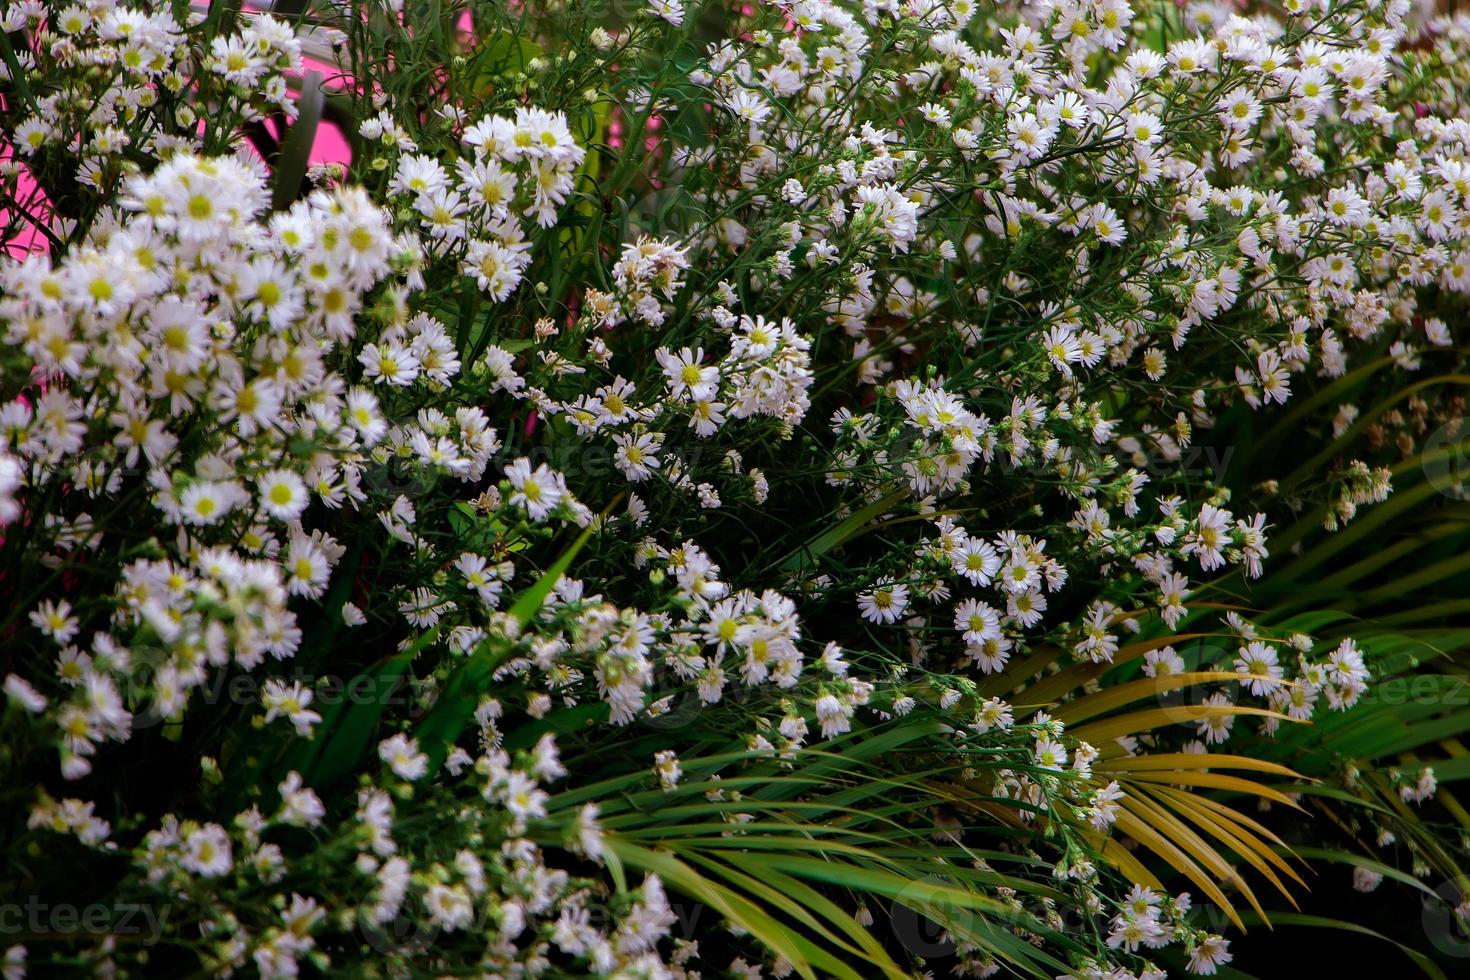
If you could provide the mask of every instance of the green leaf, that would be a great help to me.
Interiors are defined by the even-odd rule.
[[[900,488],[853,513],[843,520],[816,536],[788,555],[778,566],[784,571],[796,573],[815,568],[817,559],[859,534],[869,523],[889,510],[896,504],[908,496],[908,488]]]
[[[420,723],[415,733],[422,749],[430,758],[430,772],[435,771],[472,717],[482,694],[486,692],[495,671],[509,659],[514,648],[512,641],[504,637],[491,637],[482,642],[452,674],[435,706]],[[588,525],[534,585],[520,596],[508,612],[521,628],[525,627],[542,607],[556,584],[594,532],[595,525]]]
[[[1281,849],[1283,853],[1289,853],[1301,858],[1360,867],[1374,872],[1386,878],[1402,883],[1438,900],[1438,895],[1433,890],[1412,875],[1393,867],[1365,856],[1344,851],[1313,847],[1295,846],[1288,851]]]
[[[604,838],[604,851],[616,854],[622,864],[657,874],[666,886],[708,906],[767,946],[772,952],[787,959],[802,977],[815,980],[812,959],[820,960],[829,974],[861,980],[860,976],[828,954],[824,954],[748,900],[728,887],[712,881],[671,854],[642,847],[610,835]]]
[[[287,132],[278,157],[272,182],[272,208],[277,211],[287,209],[301,194],[312,148],[314,144],[325,101],[321,73],[310,69],[303,79],[297,102],[298,116]]]
[[[353,700],[348,690],[343,692],[342,698],[320,725],[316,740],[306,746],[312,756],[299,766],[308,785],[319,786],[330,784],[358,767],[374,741],[380,719],[388,705],[388,692],[399,690],[403,676],[419,653],[438,639],[439,627],[434,627],[418,637],[405,649],[381,662],[376,669],[368,672],[372,679],[370,698]]]

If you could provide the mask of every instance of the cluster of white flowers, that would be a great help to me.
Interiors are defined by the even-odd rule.
[[[576,171],[586,152],[574,139],[563,114],[530,108],[518,110],[513,118],[489,116],[466,128],[460,138],[471,154],[455,161],[452,178],[438,158],[423,154],[405,154],[399,161],[389,188],[410,198],[429,259],[448,257],[461,261],[464,274],[474,278],[478,287],[498,302],[506,300],[519,286],[531,259],[523,222],[528,218],[541,228],[550,227],[574,185]]]
[[[613,270],[615,294],[606,294],[594,289],[587,291],[586,308],[601,327],[617,326],[627,315],[651,326],[662,326],[667,315],[666,304],[675,298],[683,286],[681,276],[688,267],[688,250],[674,245],[667,241],[646,239],[625,246],[622,255]]]
[[[40,781],[27,824],[97,856],[127,855],[139,888],[188,906],[189,944],[205,970],[281,977],[344,966],[407,920],[433,938],[390,947],[395,971],[440,939],[487,975],[700,976],[658,873],[629,886],[618,833],[659,808],[706,799],[722,836],[770,831],[742,765],[782,774],[882,726],[932,718],[919,764],[1006,816],[1006,844],[1096,920],[1097,946],[1075,977],[1158,978],[1149,952],[1178,943],[1201,975],[1230,962],[1229,942],[1189,924],[1190,899],[1120,886],[1103,859],[1148,807],[1116,764],[1156,750],[1187,760],[1365,701],[1377,667],[1367,644],[1250,616],[1211,600],[1269,575],[1271,520],[1312,503],[1332,531],[1389,497],[1395,469],[1350,456],[1350,435],[1411,455],[1437,416],[1416,394],[1400,412],[1369,420],[1337,384],[1359,360],[1404,378],[1456,353],[1452,313],[1470,289],[1470,124],[1452,86],[1405,46],[1422,28],[1456,54],[1470,48],[1470,19],[1411,24],[1407,0],[1289,1],[1269,16],[1202,1],[1148,14],[1124,0],[1021,0],[977,25],[972,0],[794,0],[746,11],[673,87],[690,34],[649,23],[591,34],[575,55],[498,60],[488,42],[442,74],[450,105],[366,91],[353,184],[324,182],[273,210],[269,168],[238,134],[293,119],[303,46],[292,28],[264,14],[176,14],[104,0],[53,9],[28,0],[0,11],[0,31],[25,33],[18,85],[0,192],[33,178],[62,216],[20,214],[46,232],[51,250],[0,262],[0,547],[22,558],[0,580],[14,608],[0,628],[23,652],[3,686]],[[1252,484],[1188,468],[1222,417],[1271,419],[1287,405],[1324,429],[1323,471]],[[201,784],[143,815],[111,765],[151,727],[200,750]],[[1139,731],[1087,733],[1097,685],[1170,697],[1188,682],[1192,701]],[[636,229],[621,198],[676,181],[701,217],[688,232]],[[334,704],[330,678],[341,665],[376,683],[403,680],[406,700]],[[1392,774],[1389,799],[1428,803],[1439,785],[1430,766]],[[962,970],[990,976],[1002,966],[974,937],[955,936]],[[676,28],[695,18],[678,0],[655,0],[648,13]],[[736,973],[759,976],[757,944],[737,935]],[[934,821],[915,833],[958,843],[970,831]],[[249,681],[243,711],[216,696],[234,680]],[[645,795],[604,828],[602,809]],[[893,806],[894,836],[918,816]],[[412,21],[385,3],[397,38]],[[1032,914],[1008,885],[996,899]],[[1230,650],[1195,655],[1207,635]],[[104,971],[115,949],[86,953]]]
[[[1051,228],[1074,240],[1054,270],[1071,280],[1054,282],[1013,271],[1002,278],[1006,302],[1036,311],[1031,342],[1043,374],[1055,371],[1066,394],[1086,371],[1137,363],[1154,382],[1169,379],[1167,349],[1181,350],[1192,333],[1231,337],[1238,315],[1275,327],[1269,343],[1253,331],[1234,376],[1197,391],[1189,411],[1196,425],[1208,423],[1208,408],[1237,393],[1253,406],[1287,401],[1293,374],[1308,370],[1342,374],[1351,342],[1370,342],[1392,325],[1406,328],[1393,353],[1412,367],[1417,349],[1446,342],[1444,330],[1417,327],[1417,288],[1431,284],[1463,292],[1464,126],[1430,116],[1408,125],[1388,158],[1338,170],[1316,190],[1324,166],[1313,147],[1327,121],[1375,129],[1399,121],[1379,103],[1408,4],[1371,5],[1366,24],[1357,12],[1306,5],[1290,13],[1313,30],[1199,4],[1194,20],[1201,30],[1158,53],[1139,49],[1096,80],[1073,69],[1092,52],[1118,49],[1134,20],[1128,3],[1021,5],[1021,23],[988,36],[997,50],[979,50],[957,31],[970,15],[932,4],[923,65],[903,76],[903,88],[926,101],[920,121],[893,131],[859,115],[860,102],[839,97],[871,44],[859,22],[837,4],[802,4],[784,40],[761,34],[711,48],[708,69],[696,74],[745,125],[750,155],[738,171],[748,187],[784,167],[812,172],[746,213],[784,231],[749,243],[744,229],[723,236],[732,247],[769,251],[769,274],[780,277],[795,253],[813,262],[841,262],[845,292],[827,297],[827,311],[854,336],[853,352],[869,381],[895,369],[886,355],[933,316],[980,317],[1000,298],[961,279],[962,303],[950,307],[903,275],[885,276],[861,229],[874,228],[889,248],[918,243],[940,260],[981,262]],[[1128,275],[1106,317],[1078,301],[1111,249],[1149,238],[1157,242]],[[1307,191],[1298,196],[1219,180],[1254,163],[1281,141]],[[973,190],[987,201],[985,231],[947,238],[947,214],[933,202]],[[1082,171],[1043,163],[1084,153],[1090,166]],[[963,150],[959,162],[934,151],[946,140]],[[997,176],[971,173],[968,160],[985,161]],[[973,344],[978,333],[961,323],[961,339]],[[793,111],[774,112],[774,99],[789,100]]]
[[[20,190],[19,164],[30,166],[46,181],[52,177],[52,156],[63,153],[70,173],[50,186],[64,186],[68,180],[99,194],[116,194],[139,153],[164,159],[173,153],[223,145],[230,135],[215,130],[215,118],[257,120],[276,113],[294,119],[297,105],[288,88],[288,74],[302,70],[302,45],[290,26],[266,14],[252,14],[236,33],[216,35],[204,51],[187,36],[198,29],[206,14],[194,10],[181,24],[176,11],[158,5],[106,2],[76,3],[58,9],[35,0],[6,4],[0,19],[0,31],[26,31],[32,43],[15,51],[18,66],[31,72],[66,78],[59,90],[26,92],[23,116],[8,136],[16,155],[2,165],[8,191]],[[25,216],[37,225],[62,234],[75,216],[53,214],[51,203],[32,193],[13,197],[33,203]],[[0,75],[9,78],[9,67],[0,64]],[[209,101],[217,111],[199,111]]]
[[[111,628],[81,636],[65,604],[43,603],[31,616],[53,641],[58,669],[72,691],[55,710],[64,739],[63,769],[72,779],[85,773],[98,741],[128,738],[131,716],[118,691],[144,684],[159,718],[174,717],[213,671],[291,657],[302,639],[289,597],[319,597],[344,549],[328,533],[306,529],[300,519],[313,499],[331,509],[364,500],[360,476],[384,430],[375,397],[326,369],[323,354],[354,339],[362,294],[387,272],[391,241],[381,214],[359,191],[317,195],[263,224],[256,218],[266,202],[261,176],[237,160],[179,156],[129,185],[124,204],[132,216],[104,226],[57,265],[41,254],[3,269],[5,340],[30,359],[39,384],[33,396],[4,406],[7,449],[24,469],[22,499],[70,487],[30,547],[59,561],[112,552],[121,542],[102,519],[126,484],[134,505],[154,514],[128,526],[141,550],[118,571]]]

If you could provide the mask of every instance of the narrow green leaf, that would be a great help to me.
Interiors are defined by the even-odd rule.
[[[310,153],[314,144],[325,100],[322,84],[323,79],[320,71],[312,70],[305,74],[297,101],[298,115],[286,134],[276,164],[272,184],[272,208],[277,211],[287,209],[301,194],[308,166]]]

